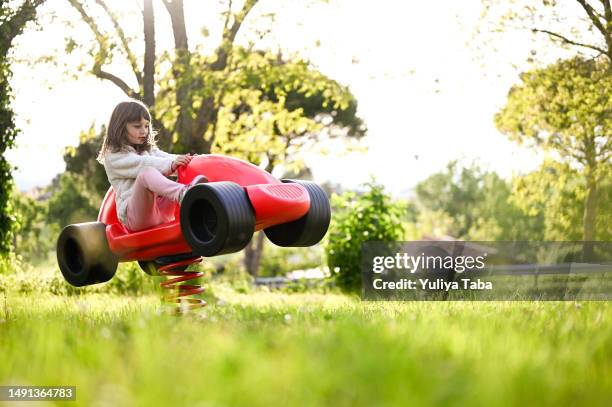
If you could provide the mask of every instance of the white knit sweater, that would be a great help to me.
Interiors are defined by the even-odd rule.
[[[116,195],[116,201],[117,215],[120,221],[125,225],[127,216],[127,204],[131,195],[136,178],[141,170],[146,167],[152,167],[158,170],[164,175],[171,175],[172,162],[176,159],[177,155],[167,153],[160,150],[156,147],[153,147],[150,152],[145,151],[140,154],[131,146],[127,146],[125,151],[117,152],[107,152],[104,158],[104,166],[108,179],[114,190]]]

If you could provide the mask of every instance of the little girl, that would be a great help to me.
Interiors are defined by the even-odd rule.
[[[185,192],[192,185],[206,181],[205,176],[197,176],[188,186],[170,180],[166,176],[173,174],[179,166],[188,164],[194,156],[169,154],[158,149],[154,138],[155,134],[150,127],[151,116],[145,105],[135,99],[117,104],[112,114],[103,143],[97,159],[104,166],[108,179],[116,194],[116,205],[118,218],[129,230],[136,231],[152,227],[173,220],[175,203],[180,203]]]

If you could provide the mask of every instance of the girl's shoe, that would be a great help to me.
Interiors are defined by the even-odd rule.
[[[182,201],[185,195],[189,189],[198,184],[208,183],[208,179],[206,176],[202,175],[198,175],[193,178],[193,180],[188,184],[187,184],[180,195],[179,204],[183,202]]]
[[[208,182],[208,178],[206,176],[202,175],[196,175],[188,185],[190,187],[194,185],[202,183],[206,183]]]

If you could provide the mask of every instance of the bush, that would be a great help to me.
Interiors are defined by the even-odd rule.
[[[13,242],[14,246],[14,251],[21,256],[28,262],[38,262],[48,257],[50,252],[54,252],[57,237],[59,233],[59,228],[56,224],[48,222],[47,207],[46,202],[41,202],[17,191],[13,194],[12,201],[15,219],[14,238]]]
[[[4,255],[0,255],[0,276],[17,272],[21,272],[27,269],[28,265],[24,262],[22,257],[18,255],[13,252],[8,252],[10,253]]]
[[[384,192],[384,186],[372,182],[365,184],[366,192],[360,195],[353,192],[347,192],[340,196],[332,195],[332,221],[325,249],[328,265],[334,276],[338,286],[345,291],[356,291],[360,289],[361,283],[360,257],[362,244],[369,241],[393,241],[402,240],[404,236],[404,226],[401,222],[405,212],[404,204],[391,201],[391,197]]]
[[[140,268],[136,262],[120,263],[116,275],[108,283],[79,288],[72,286],[65,281],[58,267],[54,264],[40,266],[36,268],[25,267],[18,257],[11,261],[11,267],[13,271],[0,276],[0,292],[10,292],[24,294],[35,293],[39,294],[50,293],[57,295],[79,295],[89,293],[107,293],[131,295],[139,295],[158,292],[159,278],[153,278],[145,274]]]

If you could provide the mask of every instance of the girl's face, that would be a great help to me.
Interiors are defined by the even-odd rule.
[[[126,124],[128,142],[133,145],[139,145],[144,144],[147,140],[149,133],[149,127],[150,125],[148,120],[142,118],[137,122],[131,122]]]

